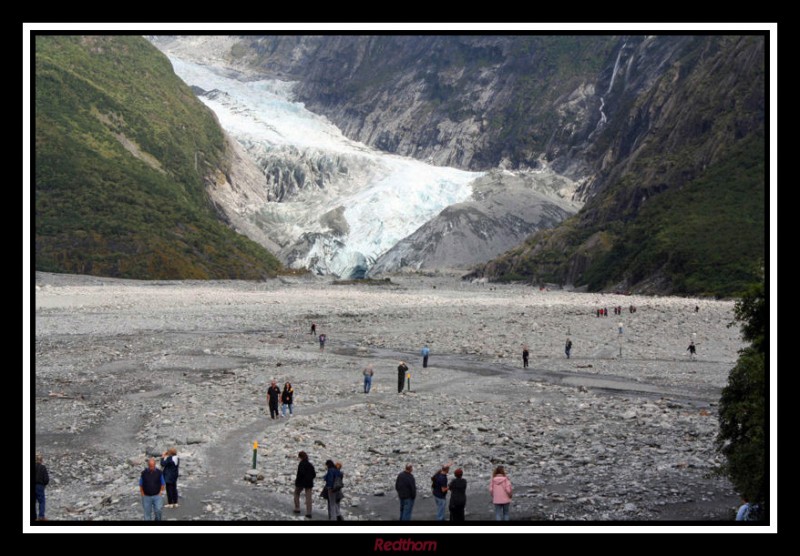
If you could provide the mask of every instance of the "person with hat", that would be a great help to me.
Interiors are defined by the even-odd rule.
[[[450,495],[449,510],[450,508],[450,521],[465,521],[465,515],[466,495],[467,481],[462,478],[463,470],[459,468],[454,471],[455,478],[449,482],[448,488]]]
[[[436,520],[441,521],[445,521],[445,515],[446,501],[448,489],[448,483],[447,474],[449,471],[449,465],[446,464],[442,466],[441,470],[432,476],[432,492],[437,509]]]

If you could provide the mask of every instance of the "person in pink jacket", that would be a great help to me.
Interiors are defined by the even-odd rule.
[[[509,509],[512,496],[512,485],[506,474],[504,467],[501,465],[496,468],[493,473],[489,488],[495,508],[495,516],[498,521],[504,520],[506,521],[510,520],[509,515]]]

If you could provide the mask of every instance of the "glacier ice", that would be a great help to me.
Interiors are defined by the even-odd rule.
[[[190,85],[206,91],[199,97],[217,116],[223,128],[240,143],[264,170],[269,202],[251,215],[278,243],[285,246],[280,255],[293,268],[308,268],[319,274],[331,274],[342,277],[362,277],[376,259],[448,206],[469,199],[472,194],[471,182],[484,174],[431,165],[414,159],[384,153],[347,138],[327,118],[310,112],[303,104],[292,100],[293,82],[255,78],[222,67],[200,64],[168,54],[177,75]],[[326,215],[337,209],[336,226]]]

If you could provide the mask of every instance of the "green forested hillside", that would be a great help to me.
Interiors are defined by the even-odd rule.
[[[205,195],[208,181],[224,179],[228,169],[226,140],[214,116],[174,74],[167,58],[140,36],[36,36],[35,41],[35,241],[36,270],[151,279],[206,278],[234,278],[257,279],[273,274],[280,266],[277,260],[259,245],[229,229],[219,218]]]

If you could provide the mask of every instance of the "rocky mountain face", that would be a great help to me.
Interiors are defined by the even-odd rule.
[[[369,272],[370,276],[405,270],[464,269],[488,260],[517,245],[536,230],[553,228],[577,211],[580,206],[562,197],[565,191],[572,193],[572,184],[562,177],[544,172],[521,174],[496,169],[474,182],[471,200],[451,205],[377,259]]]
[[[140,36],[37,36],[35,46],[35,141],[36,270],[147,279],[206,278],[237,278],[258,279],[273,275],[281,265],[266,249],[226,227],[224,211],[214,210],[225,198],[239,204],[259,194],[253,180],[264,180],[237,146],[223,132],[213,114],[200,103],[188,87],[176,77],[166,57]]]
[[[759,262],[764,256],[765,158],[764,125],[765,112],[764,43],[762,37],[677,37],[685,46],[660,59],[661,72],[629,90],[625,80],[614,86],[622,88],[618,101],[625,110],[586,153],[587,160],[595,160],[596,173],[585,182],[584,193],[589,199],[581,212],[557,229],[531,237],[525,244],[477,270],[477,274],[506,279],[530,278],[562,283],[585,284],[592,288],[637,289],[654,292],[734,295],[757,276]],[[635,60],[652,55],[653,37],[623,49],[619,67],[630,67],[630,75],[639,75]]]
[[[747,268],[763,254],[763,217],[755,214],[763,205],[764,37],[748,36],[423,36],[277,36],[156,38],[155,42],[208,63],[294,82],[291,95],[305,107],[328,118],[348,138],[384,151],[410,156],[436,164],[475,170],[506,169],[516,172],[545,171],[573,184],[572,200],[587,204],[577,215],[552,231],[540,231],[515,250],[474,272],[495,279],[541,280],[600,288],[636,288],[658,292],[731,293],[752,274]],[[498,188],[492,188],[494,210],[467,204],[438,215],[382,261],[386,268],[450,264],[468,253],[494,253],[524,229],[511,213],[504,220],[501,207],[536,202],[528,196],[510,202]],[[263,166],[269,183],[269,199],[283,202],[310,188],[319,190],[343,175],[342,166],[299,153],[288,165],[284,158]],[[339,253],[338,239],[326,236],[324,245],[306,234],[307,247],[289,247],[298,261],[326,253]],[[470,246],[442,241],[446,230],[457,230]],[[491,221],[495,232],[477,233]],[[411,251],[423,249],[426,254],[410,258]],[[359,268],[370,267],[371,254]],[[711,216],[708,207],[724,208]],[[462,202],[482,202],[473,196]]]

